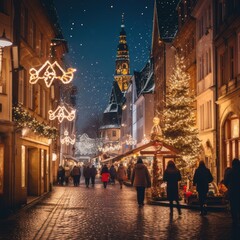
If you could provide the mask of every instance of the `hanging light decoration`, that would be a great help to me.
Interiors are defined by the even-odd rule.
[[[68,131],[66,130],[65,129],[63,137],[60,139],[61,144],[64,144],[69,145],[69,144],[73,145],[75,143],[76,139],[75,135],[73,135],[73,138],[70,137]]]
[[[104,146],[98,147],[98,149],[99,151],[104,153],[108,152],[119,151],[121,148],[122,147],[119,143],[115,144],[111,143],[112,144],[108,144]]]
[[[136,145],[137,141],[130,135],[127,135],[127,140],[125,141],[126,145],[131,145],[132,146]]]
[[[51,110],[48,111],[49,115],[49,119],[52,120],[56,119],[57,118],[60,123],[65,119],[68,119],[66,120],[70,121],[74,120],[76,115],[76,111],[75,109],[71,109],[71,112],[70,110],[69,112],[65,106],[58,106],[56,110],[55,111]]]
[[[67,71],[64,71],[62,67],[59,65],[57,61],[56,61],[52,64],[48,61],[46,61],[39,70],[34,69],[36,68],[32,68],[29,70],[30,76],[30,80],[28,81],[32,84],[36,84],[39,80],[44,80],[47,87],[49,88],[54,80],[60,80],[63,84],[67,84],[71,82],[73,78],[74,75],[72,74],[77,70],[73,68],[68,68]]]

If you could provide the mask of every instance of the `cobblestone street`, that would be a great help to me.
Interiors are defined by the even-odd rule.
[[[172,221],[169,217],[169,208],[161,206],[154,206],[146,204],[143,208],[138,208],[136,201],[136,193],[134,188],[124,186],[123,189],[119,189],[119,185],[108,185],[107,190],[99,183],[93,188],[87,188],[82,184],[78,187],[69,186],[67,187],[54,187],[53,191],[36,204],[31,206],[28,206],[6,219],[0,221],[0,239],[72,239],[112,239],[116,240],[121,239],[174,239],[188,239],[217,240],[240,239],[238,230],[234,231],[231,225],[231,219],[229,214],[224,212],[211,212],[205,217],[201,217],[197,211],[186,209],[182,209],[182,215],[180,218],[175,209]]]

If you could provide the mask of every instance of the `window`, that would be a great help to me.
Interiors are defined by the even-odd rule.
[[[33,85],[32,84],[28,84],[29,93],[28,94],[28,107],[33,110]]]
[[[27,21],[28,17],[28,14],[27,9],[23,4],[21,7],[21,30],[20,28],[21,35],[26,41],[27,39],[27,30],[28,24],[27,26],[28,20]]]
[[[0,12],[5,13],[6,15],[7,11],[7,0],[0,0]]]
[[[212,70],[211,61],[211,48],[209,48],[208,56],[208,60],[209,68],[208,66],[209,70],[209,72],[210,74]]]
[[[204,104],[200,105],[200,130],[204,130],[204,105],[202,105]]]
[[[234,79],[234,48],[232,47],[229,48],[230,62],[230,79]]]
[[[238,33],[238,54],[237,52],[238,56],[237,54],[238,68],[238,74],[240,74],[240,33]]]
[[[42,91],[42,105],[41,103],[42,107],[42,117],[45,118],[46,118],[46,106],[47,102],[46,95],[46,91],[44,88]]]
[[[36,25],[32,18],[30,18],[29,23],[29,42],[30,46],[34,49],[36,49]]]
[[[212,128],[212,102],[211,100],[207,102],[207,107],[206,120],[207,118],[206,125],[206,129]]]
[[[26,185],[25,179],[26,177],[25,178],[26,174],[26,169],[25,162],[26,154],[26,150],[25,146],[22,145],[21,148],[21,186],[23,189]]]
[[[112,133],[112,137],[116,137],[116,130],[113,130]]]
[[[25,104],[25,91],[24,93],[25,87],[26,71],[24,68],[22,71],[19,71],[19,79],[18,94],[18,101],[23,104]]]
[[[220,74],[219,72],[220,76],[220,85],[224,85],[225,83],[225,73],[224,58],[224,53],[220,55],[219,64],[220,70],[219,68]]]

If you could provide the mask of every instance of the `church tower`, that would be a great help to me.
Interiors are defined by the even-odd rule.
[[[123,92],[127,90],[131,76],[130,75],[130,69],[129,52],[127,43],[126,38],[126,33],[124,27],[125,27],[124,22],[124,13],[122,16],[121,32],[120,32],[118,48],[117,49],[117,54],[115,63],[115,75],[114,77],[116,82],[117,82],[120,89]]]

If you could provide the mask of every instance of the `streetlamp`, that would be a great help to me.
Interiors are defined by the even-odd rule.
[[[2,86],[1,87],[2,83],[2,70],[3,54],[3,48],[6,47],[11,46],[12,44],[11,40],[10,40],[7,38],[6,37],[5,30],[3,30],[3,33],[1,37],[0,38],[0,92],[2,92],[2,88],[1,90]]]

